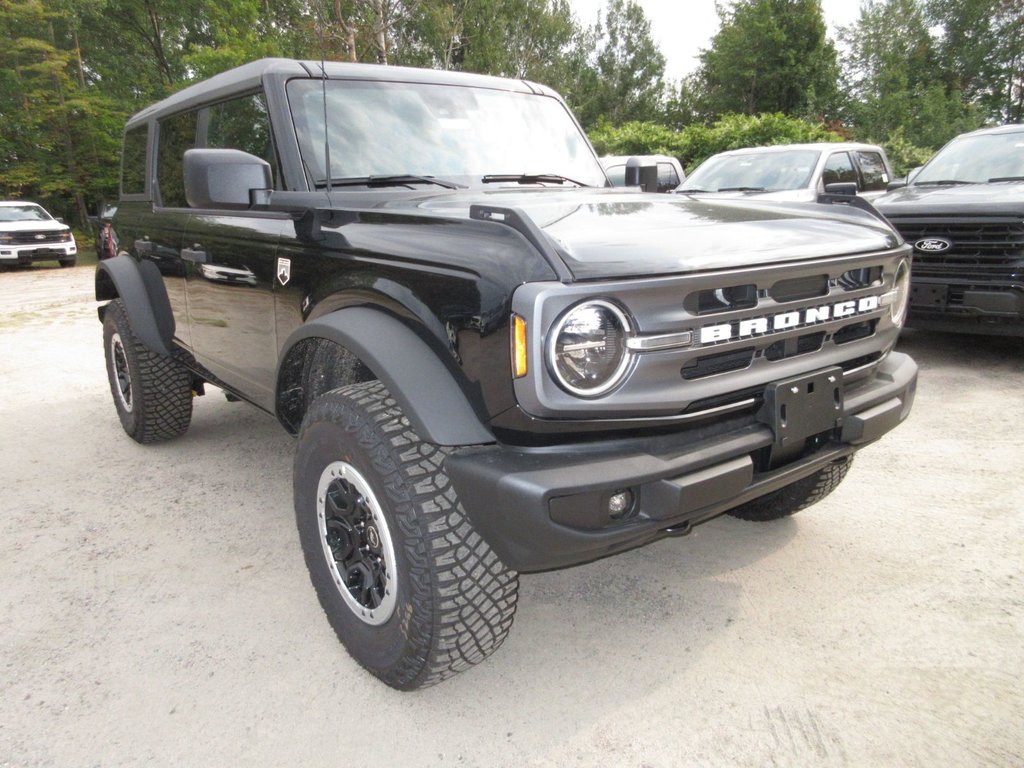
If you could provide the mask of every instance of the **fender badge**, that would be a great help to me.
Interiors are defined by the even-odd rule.
[[[915,250],[927,253],[942,253],[952,248],[952,242],[943,238],[927,238],[916,241],[914,245]]]
[[[277,263],[277,278],[281,285],[284,286],[290,281],[290,259],[282,258],[278,258]]]

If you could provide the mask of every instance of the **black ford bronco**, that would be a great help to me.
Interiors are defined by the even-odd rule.
[[[519,573],[578,564],[678,534],[723,513],[758,522],[786,516],[828,495],[848,472],[854,451],[895,427],[911,410],[918,370],[910,358],[893,350],[907,308],[910,248],[869,206],[838,195],[800,204],[698,199],[611,188],[587,139],[557,93],[533,83],[480,76],[367,65],[264,60],[194,85],[133,116],[125,127],[121,197],[113,223],[121,253],[99,263],[96,280],[108,373],[116,410],[128,435],[142,443],[180,436],[189,426],[193,399],[209,383],[274,415],[297,438],[293,496],[302,546],[318,597],[338,637],[361,664],[394,688],[411,689],[435,683],[484,659],[502,643],[513,621]]]

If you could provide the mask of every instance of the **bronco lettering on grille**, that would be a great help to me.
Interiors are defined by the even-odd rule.
[[[879,296],[869,296],[854,300],[850,300],[761,317],[744,319],[700,328],[700,344],[708,344],[736,339],[763,335],[833,320],[856,316],[875,310],[880,306]]]

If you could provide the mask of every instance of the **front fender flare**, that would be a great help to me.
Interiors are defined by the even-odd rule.
[[[160,272],[153,262],[144,261],[139,263],[125,253],[113,258],[101,261],[97,266],[95,289],[97,301],[119,298],[123,301],[131,328],[138,339],[150,350],[165,357],[172,356],[171,348],[175,327],[173,315]],[[101,320],[104,308],[100,308]]]
[[[495,443],[495,437],[484,425],[450,370],[432,349],[407,326],[389,314],[364,307],[350,307],[319,317],[293,332],[283,347],[278,366],[278,388],[281,381],[281,368],[294,345],[305,339],[324,338],[346,349],[358,358],[382,381],[399,404],[414,429],[425,440],[440,446],[457,446]]]

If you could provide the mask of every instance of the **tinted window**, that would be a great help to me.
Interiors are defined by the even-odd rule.
[[[833,154],[829,157],[824,168],[822,178],[823,184],[827,185],[834,183],[858,183],[857,175],[848,153],[843,152]]]
[[[680,180],[675,168],[671,163],[658,163],[658,183],[659,189],[673,189],[679,185]]]
[[[563,104],[556,99],[533,93],[520,93],[484,88],[417,83],[302,80],[292,80],[287,87],[300,147],[307,169],[317,186],[325,186],[324,116],[326,107],[332,179],[359,179],[371,175],[405,174],[468,177],[467,182],[478,182],[485,174],[558,174],[595,186],[603,186],[605,178],[588,142]]]
[[[889,180],[883,160],[880,154],[876,152],[865,152],[859,151],[855,153],[860,167],[863,180],[863,190],[884,190]]]
[[[183,159],[185,151],[195,146],[197,116],[194,111],[177,115],[160,122],[157,167],[157,184],[160,205],[167,207],[187,207],[184,188]]]
[[[267,161],[271,166],[273,177],[276,180],[280,178],[265,101],[262,94],[253,94],[209,107],[205,115],[205,137],[204,146],[211,148],[230,148],[244,151]]]
[[[625,165],[616,165],[605,169],[609,179],[614,186],[624,186],[625,182]]]
[[[125,133],[123,146],[122,163],[121,190],[123,194],[143,194],[147,191],[145,187],[146,175],[146,157],[148,126],[143,125],[132,129]]]

